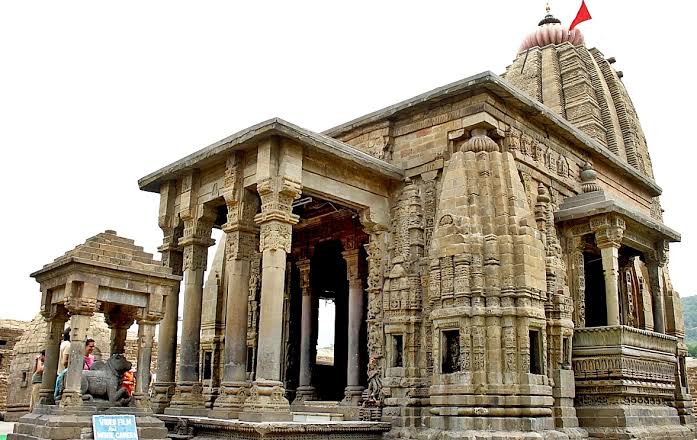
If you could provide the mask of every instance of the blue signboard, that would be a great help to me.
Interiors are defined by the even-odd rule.
[[[134,415],[92,415],[93,432],[95,440],[114,440],[121,439],[138,440],[135,417]]]

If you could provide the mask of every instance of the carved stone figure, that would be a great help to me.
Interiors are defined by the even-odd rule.
[[[81,392],[84,400],[105,400],[111,403],[123,406],[127,406],[130,402],[130,397],[126,389],[121,387],[121,379],[124,373],[131,369],[132,365],[123,354],[113,354],[106,362],[102,361],[96,361],[90,370],[82,371]]]
[[[376,358],[371,357],[368,368],[368,386],[366,390],[366,395],[362,406],[381,406],[384,398],[382,388],[382,383],[381,372]]]

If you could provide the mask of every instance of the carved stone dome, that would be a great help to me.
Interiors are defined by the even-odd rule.
[[[536,30],[525,37],[519,49],[519,53],[524,52],[534,47],[543,47],[552,44],[556,45],[568,42],[575,46],[585,45],[584,38],[580,30],[576,29],[569,31],[568,27],[564,26],[550,15],[549,14],[546,18],[542,20]]]

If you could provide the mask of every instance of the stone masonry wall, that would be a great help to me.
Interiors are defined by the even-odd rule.
[[[697,390],[697,358],[687,358],[686,362],[687,378],[690,391],[691,390]],[[697,393],[693,392],[692,396],[696,406],[697,404]]]
[[[24,332],[29,322],[10,320],[0,320],[0,412],[5,412],[7,405],[7,398],[10,370],[10,366],[14,357],[13,354],[13,348]]]

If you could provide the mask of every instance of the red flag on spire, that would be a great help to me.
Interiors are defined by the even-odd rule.
[[[590,20],[592,18],[587,8],[584,0],[582,0],[582,3],[578,12],[575,18],[572,22],[569,28],[569,31],[573,30],[577,25],[584,21]]]

